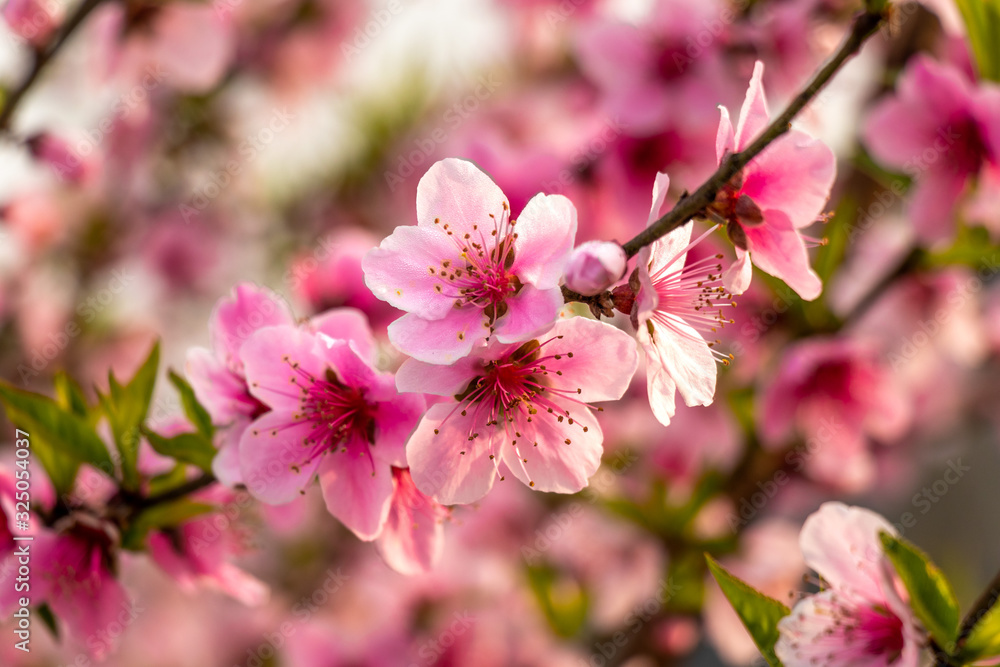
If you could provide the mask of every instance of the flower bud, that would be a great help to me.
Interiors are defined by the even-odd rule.
[[[575,248],[569,260],[565,276],[565,283],[568,288],[584,296],[595,295],[608,288],[624,276],[628,260],[624,249],[618,243],[605,241],[588,241]]]
[[[57,24],[58,17],[49,11],[42,0],[8,0],[2,11],[3,18],[13,33],[37,48],[41,48],[47,43]]]

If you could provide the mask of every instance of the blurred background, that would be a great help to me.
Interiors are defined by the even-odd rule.
[[[18,387],[49,394],[55,374],[64,369],[87,390],[107,387],[107,369],[128,378],[159,338],[165,367],[182,371],[188,348],[207,344],[211,307],[242,280],[270,287],[288,300],[299,318],[345,304],[366,311],[379,337],[398,312],[373,297],[362,281],[360,258],[396,226],[414,223],[416,183],[431,164],[447,155],[471,159],[495,179],[518,212],[535,192],[562,193],[576,203],[582,240],[630,238],[645,226],[655,172],[670,174],[673,200],[698,186],[716,167],[715,138],[721,104],[736,118],[755,60],[765,62],[764,84],[772,111],[780,110],[839,43],[860,6],[859,0],[84,0],[7,0],[0,27],[0,336],[0,376]],[[674,425],[662,428],[649,411],[641,370],[626,400],[604,407],[605,462],[589,488],[576,496],[552,496],[503,482],[478,505],[453,508],[444,520],[445,548],[434,572],[407,577],[394,572],[326,512],[317,492],[287,507],[264,507],[235,494],[213,518],[240,567],[270,587],[268,602],[250,607],[206,587],[180,587],[141,552],[123,552],[119,570],[134,605],[100,642],[121,644],[103,664],[135,667],[401,665],[748,665],[761,658],[703,567],[706,550],[772,596],[794,603],[806,571],[796,543],[801,519],[831,497],[877,509],[945,569],[966,609],[1000,563],[997,354],[1000,349],[1000,255],[994,155],[979,155],[942,237],[930,241],[914,231],[909,191],[929,171],[880,162],[865,141],[866,119],[917,54],[927,54],[971,87],[982,87],[962,16],[951,0],[896,3],[889,20],[795,123],[830,144],[838,156],[838,176],[826,221],[814,228],[813,264],[824,280],[824,295],[810,304],[759,271],[719,338],[734,362],[721,370],[717,399],[711,408],[679,408]],[[39,628],[29,657],[0,641],[0,664],[88,666],[92,652]],[[863,348],[817,361],[809,380],[778,396],[774,380],[788,360],[823,339]],[[184,415],[179,400],[166,383],[155,396],[149,419],[164,428]],[[766,405],[808,409],[780,436],[762,425]],[[826,415],[852,432],[852,443],[830,446],[816,425]],[[0,429],[4,464],[13,462],[13,425]],[[940,167],[972,159],[954,152],[923,159]],[[108,482],[95,472],[78,480],[83,495]],[[80,22],[50,59],[48,48],[72,19]],[[19,88],[41,57],[47,62],[21,98]],[[728,244],[720,231],[703,255]],[[386,344],[384,366],[401,361]]]

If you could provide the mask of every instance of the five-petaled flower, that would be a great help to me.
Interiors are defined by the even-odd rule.
[[[245,343],[242,354],[250,393],[271,409],[246,428],[238,446],[242,477],[252,495],[268,503],[279,504],[294,500],[317,474],[328,510],[363,540],[376,538],[388,517],[393,489],[391,466],[405,467],[404,446],[426,405],[421,394],[397,394],[392,374],[376,372],[373,362],[374,350],[348,339],[338,339],[293,326],[263,327]]]
[[[431,407],[407,444],[407,456],[414,481],[419,489],[444,504],[471,503],[489,492],[502,461],[516,478],[537,490],[565,493],[579,492],[598,468],[601,460],[603,433],[588,403],[621,398],[637,366],[637,353],[633,339],[612,325],[582,318],[559,320],[548,333],[524,343],[502,344],[494,340],[452,366],[434,365],[412,359],[405,362],[396,374],[398,389],[454,397]]]
[[[809,258],[800,230],[811,225],[818,220],[829,197],[836,173],[836,159],[830,148],[820,141],[794,128],[774,141],[748,164],[719,192],[710,212],[726,224],[726,231],[736,247],[737,261],[725,272],[726,285],[733,294],[740,294],[746,290],[751,280],[751,259],[758,268],[783,280],[804,299],[811,300],[819,296],[822,289],[820,278],[809,266]],[[762,85],[763,64],[757,61],[735,131],[726,108],[720,106],[721,118],[716,144],[717,159],[721,164],[728,154],[746,149],[768,125],[769,115]]]
[[[470,162],[450,157],[433,165],[419,182],[417,193],[417,226],[400,226],[363,260],[366,283],[376,296],[408,313],[388,326],[389,340],[404,353],[427,363],[448,364],[468,355],[477,343],[494,338],[501,343],[524,342],[552,325],[563,302],[559,284],[574,243],[577,223],[575,206],[563,196],[538,194],[530,200],[516,221],[502,191],[489,177]]]

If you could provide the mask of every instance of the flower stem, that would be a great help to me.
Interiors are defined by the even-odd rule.
[[[682,198],[674,208],[623,245],[628,257],[634,257],[641,248],[655,241],[699,214],[714,201],[717,193],[747,164],[770,144],[789,130],[791,121],[819,92],[847,60],[860,50],[861,46],[877,29],[883,17],[883,13],[867,10],[854,20],[850,32],[838,50],[813,77],[806,86],[752,143],[743,150],[728,156],[719,166],[715,173],[692,194]]]
[[[35,50],[30,69],[25,77],[18,86],[9,92],[0,111],[0,132],[9,131],[13,115],[23,97],[33,85],[45,67],[52,59],[67,40],[82,23],[89,14],[99,5],[102,0],[83,0],[72,15],[64,22],[60,29],[47,45]]]

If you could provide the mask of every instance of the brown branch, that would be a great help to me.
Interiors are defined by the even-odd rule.
[[[776,139],[789,131],[791,121],[819,92],[847,60],[860,50],[861,46],[877,29],[883,17],[882,13],[869,10],[855,18],[850,32],[834,56],[817,72],[806,86],[792,101],[750,145],[742,151],[732,154],[722,162],[714,174],[692,194],[681,199],[674,208],[622,246],[629,257],[635,256],[641,248],[655,241],[699,214],[714,202],[717,193],[746,165]]]

